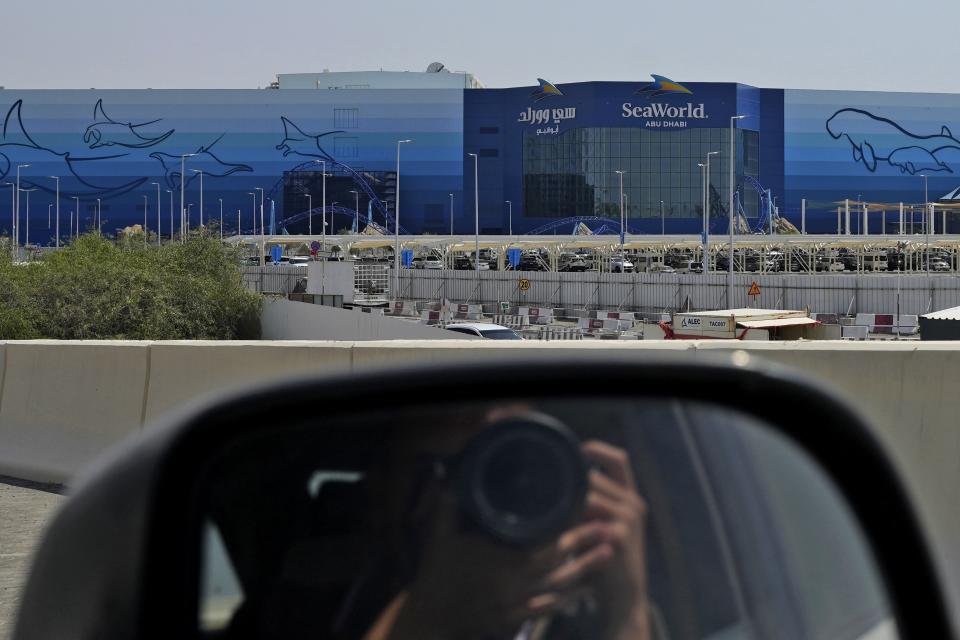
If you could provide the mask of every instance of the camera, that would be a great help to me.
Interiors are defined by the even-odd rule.
[[[579,518],[582,513],[587,487],[588,464],[582,454],[577,437],[562,422],[545,414],[530,412],[499,420],[469,441],[460,454],[457,466],[455,484],[460,510],[472,525],[501,542],[519,546],[528,546],[547,541],[563,531]]]

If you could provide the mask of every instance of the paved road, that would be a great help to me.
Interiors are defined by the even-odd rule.
[[[14,613],[29,564],[31,554],[46,523],[65,497],[45,490],[38,490],[36,486],[0,477],[0,564],[0,640],[6,640],[12,634]]]

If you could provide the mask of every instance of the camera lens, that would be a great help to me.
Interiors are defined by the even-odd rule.
[[[560,421],[542,414],[531,413],[499,421],[477,436],[464,449],[459,466],[458,491],[461,509],[477,527],[503,542],[520,545],[542,542],[559,533],[572,523],[580,514],[586,489],[586,464],[575,436]]]

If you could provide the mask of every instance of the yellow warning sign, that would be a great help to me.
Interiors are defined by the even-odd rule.
[[[748,292],[748,296],[759,296],[761,293],[760,288],[756,282],[752,282]]]
[[[520,278],[518,285],[520,290],[525,291],[529,290],[531,284],[529,280],[525,278]]]

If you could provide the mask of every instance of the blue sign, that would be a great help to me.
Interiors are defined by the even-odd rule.
[[[409,268],[412,264],[414,255],[414,251],[411,249],[403,249],[401,252],[401,260],[402,266]]]
[[[315,252],[320,250],[321,249],[321,245],[318,241],[313,241],[310,246],[311,250]]]
[[[512,268],[515,268],[519,265],[522,253],[522,250],[517,248],[509,248],[507,252],[508,261]]]
[[[281,245],[276,245],[271,248],[271,257],[274,264],[278,264],[282,256],[283,249]]]

